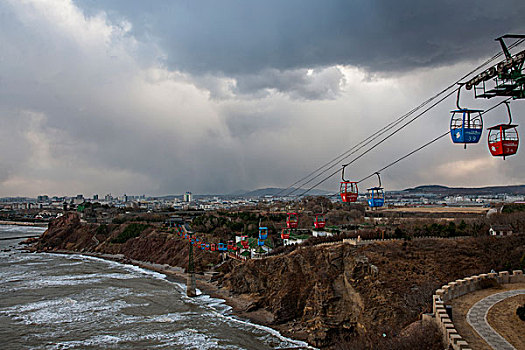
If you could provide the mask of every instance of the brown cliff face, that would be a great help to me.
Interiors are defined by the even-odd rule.
[[[81,245],[85,245],[88,237],[80,233],[79,228],[80,230],[81,225],[79,216],[75,213],[67,213],[60,218],[50,222],[48,228],[41,237],[35,246],[39,250],[49,250],[58,248],[65,249],[65,246],[69,243]]]
[[[520,268],[520,261],[525,254],[525,235],[501,238],[485,237],[453,240],[439,239],[386,242],[357,248],[341,243],[332,245],[303,248],[286,255],[251,261],[233,267],[224,277],[222,283],[234,293],[251,295],[260,307],[264,307],[275,315],[274,323],[282,325],[292,333],[307,334],[310,344],[321,347],[350,341],[354,344],[365,344],[379,348],[381,344],[401,335],[404,328],[417,321],[422,313],[431,311],[431,296],[435,289],[452,280],[479,273]]]
[[[363,300],[353,287],[351,282],[356,276],[365,277],[365,270],[363,264],[354,258],[353,250],[349,245],[337,244],[336,245],[297,250],[287,255],[258,260],[251,260],[237,267],[224,277],[223,285],[236,293],[253,295],[258,301],[258,306],[266,308],[274,314],[276,323],[283,323],[300,324],[299,329],[308,333],[308,341],[318,347],[330,343],[334,330],[339,338],[358,334],[358,321],[364,309]]]
[[[186,268],[188,263],[189,242],[167,232],[159,232],[152,226],[145,228],[137,237],[131,238],[123,243],[114,243],[113,240],[121,234],[130,224],[114,224],[103,226],[96,224],[81,224],[78,215],[74,213],[66,213],[63,217],[53,220],[46,231],[34,246],[37,250],[44,251],[63,250],[109,254],[123,254],[126,258],[161,264],[166,264]],[[209,266],[218,264],[221,260],[218,254],[194,249],[194,260],[196,273],[207,270]]]

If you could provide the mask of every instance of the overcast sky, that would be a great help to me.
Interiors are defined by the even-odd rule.
[[[228,193],[265,187],[286,187],[452,83],[501,49],[495,38],[506,33],[525,33],[525,2],[521,0],[466,0],[462,1],[378,0],[347,1],[277,0],[138,1],[120,0],[1,0],[0,9],[0,196],[28,195],[126,194]],[[465,186],[525,184],[525,153],[521,151],[504,161],[490,156],[485,133],[480,144],[464,148],[451,143],[449,136],[382,173],[385,189],[400,189],[426,184]],[[455,100],[454,96],[349,167],[348,177],[360,179],[446,131]],[[461,102],[465,107],[488,108],[502,99],[474,100],[471,92],[463,92]],[[485,127],[508,121],[503,106],[486,115]],[[515,123],[524,123],[525,101],[514,101],[511,105]],[[319,187],[332,192],[338,189],[339,175]],[[368,180],[361,187],[375,186],[375,179]]]

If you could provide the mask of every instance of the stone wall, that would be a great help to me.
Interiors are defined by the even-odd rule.
[[[434,318],[442,332],[446,344],[456,350],[462,350],[471,349],[466,341],[459,335],[447,313],[446,314],[445,303],[453,299],[474,291],[482,289],[482,281],[488,279],[496,280],[499,284],[516,283],[525,283],[525,276],[522,270],[514,270],[511,275],[508,271],[504,271],[497,273],[490,273],[477,275],[456,280],[445,285],[438,289],[433,296],[433,314]]]
[[[349,238],[343,239],[343,243],[346,243],[351,245],[358,246],[383,242],[402,241],[406,238],[398,238],[376,239],[362,239],[358,238]],[[442,240],[446,239],[449,240],[454,240],[458,239],[471,238],[471,236],[464,236],[444,237],[426,236],[421,237],[412,237],[411,240],[425,240],[429,239]]]

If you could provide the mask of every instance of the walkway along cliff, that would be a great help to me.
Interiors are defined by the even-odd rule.
[[[259,321],[278,329],[286,335],[308,340],[310,344],[320,347],[330,347],[336,344],[357,348],[372,346],[376,348],[400,348],[416,339],[420,347],[442,349],[439,332],[434,339],[429,332],[422,332],[418,321],[423,313],[432,311],[432,294],[440,285],[467,275],[493,270],[518,269],[525,253],[525,235],[506,237],[476,237],[451,240],[443,239],[421,239],[410,241],[390,241],[356,247],[343,242],[327,245],[300,248],[288,254],[243,262],[231,260],[219,265],[221,261],[220,255],[213,252],[198,250],[194,251],[195,271],[201,273],[213,266],[218,266],[217,289],[232,297],[247,300],[244,314],[262,312],[271,316]],[[36,251],[51,251],[64,250],[88,253],[121,254],[124,258],[187,268],[189,244],[175,235],[147,226],[134,223],[118,225],[81,224],[76,214],[69,213],[50,224],[49,228],[33,246]],[[136,235],[118,244],[132,224]]]

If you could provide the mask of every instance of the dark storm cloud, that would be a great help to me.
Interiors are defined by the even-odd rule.
[[[214,1],[208,2],[137,2],[81,1],[79,9],[68,0],[0,0],[0,148],[0,195],[100,193],[179,193],[190,190],[196,193],[227,193],[243,188],[287,186],[443,88],[472,67],[472,62],[444,66],[445,62],[478,57],[474,51],[491,53],[499,49],[492,38],[502,32],[509,32],[523,6],[506,7],[479,1],[452,11],[451,4],[442,2],[443,10],[429,9],[423,21],[423,6],[397,2],[396,8],[389,8],[387,2],[358,3],[293,1],[279,2]],[[444,183],[454,185],[476,185],[522,181],[525,152],[504,163],[488,158],[486,147],[456,148],[445,140],[419,158],[414,157],[396,169],[382,174],[388,188],[412,187],[422,183]],[[455,104],[452,97],[429,122],[415,123],[401,136],[368,155],[348,172],[359,179],[449,128],[449,110]],[[525,112],[518,104],[512,109],[518,120]],[[501,120],[495,111],[487,120],[487,125]],[[325,186],[325,190],[337,190],[338,178]],[[439,68],[408,71],[413,67],[443,65]],[[373,76],[386,67],[395,74]],[[354,67],[333,65],[346,64],[369,68],[369,73]],[[467,93],[461,97],[465,104],[472,102]],[[463,11],[464,23],[455,11]],[[434,37],[426,35],[435,27]]]
[[[521,0],[422,1],[418,0],[334,1],[279,0],[257,1],[161,1],[151,2],[137,1],[77,0],[78,4],[88,12],[106,11],[110,16],[127,18],[133,25],[133,34],[142,39],[157,41],[167,53],[166,61],[170,67],[196,73],[221,72],[231,76],[240,76],[269,69],[288,70],[329,66],[338,64],[359,66],[373,72],[405,71],[413,68],[434,66],[472,59],[495,52],[500,48],[492,39],[506,32],[525,32],[525,2]]]

